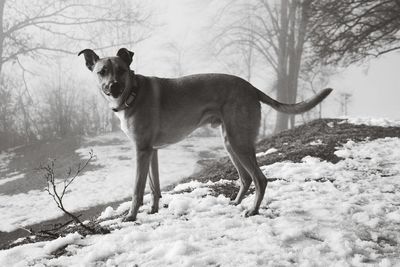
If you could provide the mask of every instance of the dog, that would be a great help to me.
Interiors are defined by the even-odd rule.
[[[249,188],[250,184],[254,182],[256,191],[255,200],[251,208],[245,212],[245,216],[257,215],[267,184],[267,180],[259,168],[256,160],[255,149],[255,141],[259,130],[261,115],[261,107],[260,102],[267,104],[277,111],[292,114],[298,114],[308,111],[318,104],[329,95],[332,89],[326,88],[310,99],[296,104],[283,104],[271,98],[243,79],[232,75],[211,73],[191,75],[178,78],[167,78],[149,77],[137,74],[129,68],[135,54],[125,48],[120,48],[114,57],[101,58],[91,49],[82,50],[78,55],[83,54],[87,68],[96,75],[101,92],[120,121],[122,130],[135,145],[136,149],[136,176],[134,182],[131,207],[124,221],[132,221],[136,220],[138,209],[142,205],[147,176],[149,175],[149,183],[152,194],[152,201],[150,213],[158,212],[159,200],[161,196],[159,179],[157,150],[163,147],[180,141],[199,127],[210,124],[214,127],[220,126],[225,147],[239,175],[240,181],[240,188],[235,200],[231,203],[237,205],[241,202]]]

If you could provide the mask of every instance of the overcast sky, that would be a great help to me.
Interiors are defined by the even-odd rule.
[[[373,59],[367,64],[360,66],[353,66],[345,69],[342,74],[338,75],[332,79],[331,86],[339,90],[353,93],[353,99],[349,111],[351,115],[365,116],[386,117],[394,119],[400,119],[400,52],[394,52],[383,56],[378,59]]]

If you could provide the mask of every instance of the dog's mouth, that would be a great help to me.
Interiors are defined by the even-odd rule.
[[[113,98],[117,98],[121,96],[122,94],[122,90],[115,91],[111,90],[111,94]]]
[[[108,96],[112,96],[113,98],[117,98],[121,96],[123,91],[124,90],[120,88],[116,88],[114,87],[110,89],[107,89],[103,90],[104,94]]]

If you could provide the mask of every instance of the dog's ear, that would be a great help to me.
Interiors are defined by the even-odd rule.
[[[84,49],[78,53],[78,57],[79,56],[82,54],[84,54],[84,56],[86,63],[87,68],[91,71],[93,71],[93,67],[95,64],[99,59],[99,57],[93,50],[89,49]]]
[[[126,66],[130,66],[134,53],[135,52],[130,51],[125,48],[122,48],[118,50],[117,55],[119,57],[128,65]]]

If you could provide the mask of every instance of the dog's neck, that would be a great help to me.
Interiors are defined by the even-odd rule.
[[[118,100],[118,106],[111,109],[115,112],[118,112],[126,109],[132,106],[134,103],[136,99],[139,89],[139,87],[137,79],[136,79],[134,71],[131,71],[131,84],[129,87],[125,88]]]

